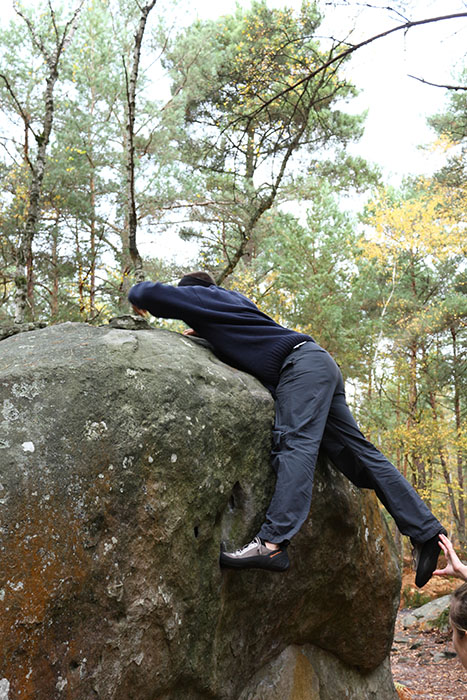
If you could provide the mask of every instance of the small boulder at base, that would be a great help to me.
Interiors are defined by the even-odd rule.
[[[424,604],[411,610],[404,611],[401,615],[401,619],[404,629],[415,627],[422,629],[432,629],[438,627],[441,620],[444,620],[444,623],[447,627],[449,623],[449,612],[451,599],[451,595],[445,595]]]
[[[388,661],[401,582],[393,546],[374,494],[359,490],[322,458],[318,466],[310,518],[290,545],[291,569],[284,574],[222,571],[218,566],[219,542],[240,546],[257,533],[273,490],[274,478],[269,462],[274,403],[269,393],[255,378],[225,365],[198,341],[165,330],[103,327],[69,323],[9,336],[0,342],[0,698],[6,700],[342,700],[396,699]]]

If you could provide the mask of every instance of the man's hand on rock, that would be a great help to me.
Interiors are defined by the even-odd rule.
[[[188,328],[183,331],[183,335],[188,336],[194,336],[198,337],[198,335],[195,330]]]
[[[139,308],[134,305],[132,305],[132,306],[134,313],[138,315],[143,317],[147,315],[148,312],[145,310]]]

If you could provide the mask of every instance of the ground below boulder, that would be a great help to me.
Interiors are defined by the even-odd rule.
[[[399,614],[396,624],[394,641],[391,656],[391,664],[394,680],[399,691],[401,700],[467,700],[467,687],[465,671],[456,655],[452,642],[452,631],[445,629],[441,630],[436,628],[421,628],[417,625],[407,628],[404,625],[403,619],[406,611],[402,610]]]
[[[68,323],[8,337],[0,342],[0,672],[0,700],[261,700],[335,700],[343,698],[386,700],[396,698],[388,662],[400,583],[393,547],[373,494],[357,490],[325,460],[319,464],[311,516],[289,548],[292,564],[288,573],[222,572],[218,566],[219,542],[241,545],[257,532],[275,482],[268,462],[274,404],[269,394],[253,377],[228,367],[195,340],[162,330],[101,327]]]

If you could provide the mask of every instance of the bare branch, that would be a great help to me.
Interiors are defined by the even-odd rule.
[[[34,44],[39,50],[42,55],[48,60],[49,56],[43,43],[41,38],[37,34],[33,25],[29,18],[25,16],[19,8],[16,1],[13,4],[14,9],[20,18],[21,17],[28,27],[31,38]]]
[[[48,4],[52,22],[57,42],[59,41],[59,34],[55,18],[55,13],[51,3],[51,0],[48,0]]]
[[[66,24],[62,36],[61,41],[57,42],[56,56],[60,57],[70,43],[76,30],[77,26],[77,20],[83,6],[86,0],[80,0],[80,1],[76,9],[70,19]],[[55,20],[53,16],[54,25],[55,24]]]
[[[23,20],[27,25],[33,43],[44,57],[49,67],[57,65],[61,54],[72,37],[77,25],[77,19],[85,0],[81,0],[72,15],[70,19],[66,24],[60,39],[58,30],[55,19],[55,14],[50,1],[48,2],[51,19],[56,38],[56,47],[55,54],[52,56],[46,48],[41,36],[37,32],[32,22],[19,8],[16,1],[13,3],[15,11]]]
[[[5,82],[6,87],[12,98],[20,114],[27,129],[29,129],[37,141],[37,135],[30,124],[30,121],[28,116],[23,109],[12,88],[7,78],[4,74],[0,74],[0,78]]]
[[[467,86],[458,86],[443,84],[439,84],[431,82],[419,77],[409,74],[407,76],[424,84],[431,86],[449,90],[458,91],[467,90]]]
[[[289,86],[269,99],[248,116],[250,120],[254,118],[268,106],[285,95],[295,90],[301,85],[306,84],[319,74],[323,72],[332,65],[343,60],[359,49],[372,43],[377,40],[384,38],[396,32],[403,30],[407,31],[413,27],[420,26],[436,22],[454,19],[467,18],[467,12],[462,12],[441,16],[412,21],[408,21],[398,26],[380,33],[351,46],[347,49],[332,57],[317,69],[295,83]],[[239,120],[235,120],[230,126]]]
[[[373,10],[386,11],[391,12],[406,21],[407,19],[400,11],[393,7],[389,6],[380,6],[369,3],[359,2],[355,2],[355,6]],[[335,6],[339,5],[347,8],[350,6],[346,3],[326,2],[324,5],[337,7]]]

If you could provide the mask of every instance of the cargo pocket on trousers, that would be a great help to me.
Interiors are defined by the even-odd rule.
[[[282,435],[281,431],[277,430],[272,430],[272,435],[271,458],[271,465],[276,474],[277,474],[279,462],[279,455],[281,451],[281,447]]]

